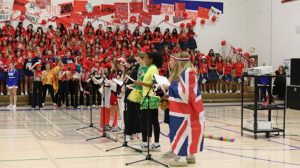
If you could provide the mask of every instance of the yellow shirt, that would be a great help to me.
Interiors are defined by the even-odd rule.
[[[158,68],[154,65],[151,65],[145,74],[143,79],[143,83],[149,84],[153,84],[153,79],[154,79],[153,75],[155,75],[159,74]],[[143,86],[142,91],[143,89],[143,96],[145,97],[147,94],[150,88],[148,87]],[[153,89],[152,87],[149,93],[150,96],[153,96]]]
[[[43,73],[43,78],[42,76],[43,80],[43,84],[46,85],[46,84],[49,85],[53,85],[53,81],[54,77],[53,73],[50,71],[49,72],[45,71]]]

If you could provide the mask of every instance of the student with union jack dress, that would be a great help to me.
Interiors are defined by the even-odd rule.
[[[201,97],[200,88],[197,77],[197,72],[194,68],[190,60],[190,56],[188,52],[183,52],[171,56],[170,61],[171,74],[170,79],[171,84],[169,88],[169,103],[170,115],[169,113],[170,121],[169,125],[170,127],[170,133],[171,147],[172,151],[176,156],[174,161],[169,165],[175,167],[185,167],[189,164],[194,164],[196,161],[194,155],[199,152],[203,150],[203,140],[204,134],[205,118],[203,104]]]

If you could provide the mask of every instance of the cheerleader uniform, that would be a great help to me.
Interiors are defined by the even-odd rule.
[[[15,69],[11,69],[13,70],[8,70],[7,75],[6,86],[7,84],[8,89],[18,88],[18,71]]]
[[[26,59],[24,64],[24,68],[23,66],[25,76],[30,77],[34,76],[33,72],[30,70],[28,69],[34,64],[34,60],[32,59]]]
[[[223,70],[224,66],[223,62],[217,62],[216,65],[219,79],[222,79],[224,74],[223,75]]]
[[[33,93],[32,108],[35,108],[37,104],[40,107],[38,108],[42,108],[43,99],[42,98],[43,91],[42,76],[42,71],[40,71],[36,70],[34,73],[34,80],[33,89]]]
[[[223,80],[226,82],[232,82],[233,81],[232,72],[232,68],[233,68],[231,64],[229,63],[227,63],[226,65],[225,63],[224,70],[225,68],[224,73]]]
[[[197,48],[197,44],[194,38],[195,34],[193,31],[190,31],[186,34],[188,34],[188,48],[192,50],[195,50]]]
[[[184,35],[180,33],[179,36],[179,43],[180,47],[182,50],[186,50],[188,47],[188,39],[187,34]]]
[[[87,71],[85,72],[81,72],[80,76],[81,80],[80,83],[81,81],[81,87],[82,87],[80,91],[80,105],[84,105],[84,95],[84,91],[86,91],[90,92],[90,89],[91,85],[87,83],[89,82],[87,82],[89,75],[90,77],[90,73]],[[85,104],[86,106],[90,106],[90,94],[86,94],[85,97],[86,95],[86,101],[85,99],[86,104]],[[90,82],[92,82],[91,80]]]

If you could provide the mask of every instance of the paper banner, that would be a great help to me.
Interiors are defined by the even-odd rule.
[[[65,27],[67,28],[71,27],[71,19],[67,16],[59,18],[56,19],[56,23],[57,25],[61,23],[64,24]]]
[[[167,4],[163,3],[162,5],[161,3],[161,14],[164,15],[173,15],[174,13],[174,5],[170,4]]]
[[[9,20],[11,15],[12,10],[10,9],[6,6],[0,6],[0,22]]]
[[[128,15],[128,3],[114,3],[115,11],[115,13],[127,13]]]
[[[62,4],[59,4],[59,5],[61,8],[60,14],[63,15],[67,15],[71,13],[72,11],[73,13],[73,4],[71,3],[66,3]]]
[[[38,24],[40,21],[39,22],[40,18],[41,13],[40,12],[36,12],[32,13],[29,11],[28,10],[25,14],[25,18],[30,21],[30,22],[34,24]]]
[[[82,13],[83,16],[87,16],[88,18],[92,18],[101,17],[102,16],[101,11],[101,7],[99,6],[94,6],[93,9],[92,13],[88,13],[87,11],[83,12]]]
[[[51,0],[36,0],[36,2],[37,6],[41,9],[45,9],[47,5],[51,5]]]
[[[114,18],[115,16],[115,20],[120,20],[120,21],[124,20],[128,20],[128,13],[115,13]]]
[[[140,21],[145,24],[148,25],[150,25],[152,21],[152,15],[149,14],[145,12],[142,12],[139,16],[139,21]]]
[[[175,3],[175,16],[184,16],[185,10],[185,3]]]
[[[86,11],[86,8],[85,7],[88,2],[88,0],[74,0],[74,12],[82,12]]]
[[[140,13],[143,9],[143,2],[130,2],[130,13]]]
[[[184,20],[186,19],[182,16],[173,16],[173,23],[176,23]]]
[[[214,15],[218,15],[222,14],[222,11],[221,11],[216,8],[212,6],[209,11],[209,16]]]
[[[26,12],[26,7],[25,6],[28,2],[28,0],[14,0],[13,9],[14,10],[18,10],[24,13]]]
[[[108,14],[113,14],[115,11],[116,10],[114,5],[102,4],[101,7],[101,16],[110,15]]]
[[[198,11],[190,10],[186,10],[187,16],[187,20],[197,20],[198,15]]]
[[[161,13],[161,5],[159,4],[150,4],[150,6],[148,8],[148,13],[152,15],[160,15]]]
[[[70,16],[70,19],[72,23],[75,23],[81,26],[83,24],[84,20],[84,16],[81,15],[81,14],[74,12],[72,12]]]
[[[143,10],[144,12],[148,12],[148,8],[150,4],[150,1],[149,3],[150,0],[143,0]]]
[[[209,19],[209,12],[210,10],[206,8],[200,7],[198,7],[198,17],[205,19]]]
[[[61,7],[62,6],[55,6],[47,5],[46,7],[46,11],[48,15],[50,18],[55,17],[60,15]]]

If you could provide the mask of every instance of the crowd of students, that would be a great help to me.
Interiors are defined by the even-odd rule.
[[[197,50],[197,45],[195,39],[195,33],[191,27],[176,29],[171,30],[167,28],[163,33],[158,26],[152,31],[149,27],[143,28],[137,26],[132,33],[126,24],[121,30],[120,26],[103,28],[102,23],[95,27],[89,22],[81,29],[76,23],[71,29],[66,29],[63,24],[59,24],[55,29],[51,24],[45,32],[39,26],[36,31],[31,24],[25,28],[20,21],[15,28],[8,20],[0,31],[0,48],[1,52],[0,59],[0,94],[4,95],[8,94],[12,96],[16,94],[25,95],[30,95],[32,107],[38,106],[38,108],[42,107],[45,100],[46,94],[48,90],[54,104],[61,108],[62,102],[68,107],[78,108],[79,105],[100,105],[101,101],[97,86],[93,84],[92,99],[90,103],[89,95],[85,96],[82,89],[85,87],[90,73],[95,71],[96,77],[100,77],[105,72],[110,72],[114,60],[117,66],[116,69],[124,72],[127,67],[120,67],[120,63],[119,58],[127,59],[134,56],[139,52],[157,51],[162,53],[163,64],[159,71],[160,75],[166,75],[168,68],[168,63],[171,55],[183,51],[187,51],[190,53],[192,62],[198,70],[203,93],[232,93],[232,82],[239,82],[245,66],[242,59],[233,60],[229,57],[224,58],[210,50],[208,54],[204,54]],[[15,86],[10,86],[9,82],[12,78],[16,78]],[[12,98],[10,105],[15,106]],[[235,92],[240,93],[239,86]],[[71,103],[69,103],[69,94],[71,97]]]

